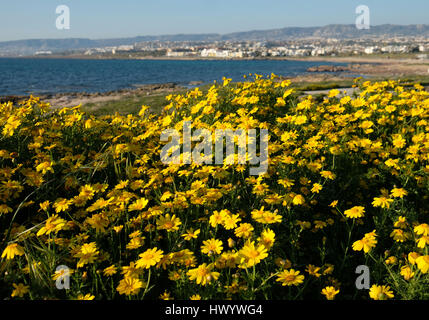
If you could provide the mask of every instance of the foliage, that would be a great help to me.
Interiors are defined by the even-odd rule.
[[[400,82],[392,81],[355,83],[361,87],[357,97],[342,96],[336,89],[320,102],[309,96],[298,99],[288,81],[278,81],[274,75],[269,78],[256,78],[232,85],[227,78],[204,93],[197,88],[186,93],[167,97],[168,104],[160,115],[149,114],[145,105],[138,114],[98,116],[84,114],[79,107],[51,110],[47,104],[34,97],[17,105],[5,103],[0,106],[0,229],[1,233],[0,296],[18,299],[190,299],[386,299],[429,299],[428,213],[429,177],[429,95],[421,86],[403,88]],[[185,120],[192,121],[193,128],[222,129],[242,129],[265,128],[270,132],[268,173],[258,176],[248,175],[249,165],[165,165],[160,160],[162,130],[175,127],[179,130]],[[371,273],[371,290],[357,290],[355,268],[367,264]],[[71,268],[70,290],[57,290],[56,281],[61,275],[55,272],[59,264]]]

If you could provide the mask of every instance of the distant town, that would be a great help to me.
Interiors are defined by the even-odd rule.
[[[109,46],[86,49],[78,49],[54,53],[48,50],[41,50],[34,53],[35,56],[61,55],[66,56],[80,55],[87,56],[104,56],[108,57],[117,56],[133,58],[145,57],[192,58],[209,58],[232,59],[267,57],[299,57],[322,56],[340,56],[386,54],[415,54],[417,58],[426,59],[429,52],[429,39],[425,37],[395,37],[389,38],[383,37],[374,39],[313,39],[278,41],[165,41],[146,41],[128,45]]]

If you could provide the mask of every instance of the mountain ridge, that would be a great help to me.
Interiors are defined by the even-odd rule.
[[[0,42],[0,54],[13,54],[18,55],[33,54],[38,51],[46,51],[59,52],[71,50],[80,50],[93,48],[126,45],[130,45],[141,42],[156,41],[192,41],[196,42],[213,41],[282,41],[307,38],[327,39],[325,38],[350,39],[386,36],[391,37],[398,36],[407,37],[416,36],[429,37],[429,25],[424,24],[404,25],[400,25],[388,24],[373,26],[368,30],[358,30],[355,25],[332,24],[320,27],[290,27],[262,30],[254,30],[234,32],[225,34],[213,33],[188,34],[146,35],[132,37],[97,39],[82,38],[38,39],[30,39],[6,41]]]

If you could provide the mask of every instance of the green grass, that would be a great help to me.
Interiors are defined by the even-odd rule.
[[[413,76],[407,76],[401,77],[401,82],[402,82],[404,86],[412,86],[417,83],[418,84],[425,86],[428,86],[429,84],[429,76],[415,75],[411,75]]]
[[[179,88],[173,92],[167,93],[168,92],[150,95],[144,94],[135,94],[130,96],[126,96],[118,100],[113,100],[101,102],[89,103],[83,105],[82,110],[87,113],[97,116],[111,114],[117,112],[121,115],[132,114],[138,114],[142,105],[150,106],[150,111],[154,113],[161,113],[162,109],[169,103],[165,98],[168,94],[185,94],[188,90],[183,88]],[[210,85],[201,85],[200,89],[203,93],[207,92]]]
[[[326,90],[340,88],[352,87],[353,83],[352,79],[348,80],[342,80],[341,82],[335,81],[330,81],[308,82],[294,83],[290,86],[296,88],[296,90],[302,92],[307,91]],[[371,77],[367,79],[374,82],[376,81],[401,80],[402,86],[412,86],[417,83],[425,86],[429,86],[429,76],[417,75],[408,75],[410,76],[396,77],[389,77],[391,78],[383,77]]]
[[[333,89],[343,87],[349,87],[353,84],[353,80],[347,81],[349,80],[344,80],[346,81],[342,81],[340,85],[338,82],[328,81],[317,82],[303,83],[292,84],[291,88],[292,87],[299,91],[307,91],[324,90]]]
[[[165,98],[170,93],[160,93],[155,95],[137,94],[124,97],[118,100],[90,103],[84,104],[82,108],[86,113],[98,116],[109,114],[113,114],[117,112],[122,115],[131,114],[137,114],[140,110],[142,105],[147,105],[151,107],[151,112],[159,114],[168,103]],[[353,83],[352,79],[349,80],[345,79],[340,82],[338,81],[332,81],[306,82],[292,83],[291,87],[296,89],[295,95],[299,96],[303,95],[305,91],[330,90],[331,89],[352,87]],[[422,76],[412,75],[400,78],[403,86],[407,87],[412,86],[416,83],[426,86],[429,86],[429,76]],[[211,85],[203,85],[199,87],[202,92],[206,93]],[[377,77],[367,79],[373,81],[377,81],[390,80],[387,78]],[[174,94],[184,94],[189,90],[183,89],[174,90]],[[321,94],[322,98],[325,95]],[[392,80],[398,80],[398,78]]]
[[[122,115],[129,114],[137,114],[140,110],[142,105],[147,105],[151,107],[151,111],[155,113],[159,113],[165,105],[169,104],[168,103],[165,98],[166,94],[162,94],[158,95],[152,95],[148,96],[144,95],[136,95],[128,97],[125,97],[119,100],[114,100],[102,102],[90,103],[83,105],[82,108],[86,113],[92,114],[98,116],[100,115],[113,114],[117,112]]]

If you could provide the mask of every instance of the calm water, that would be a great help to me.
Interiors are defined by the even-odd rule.
[[[205,83],[211,83],[215,80],[220,81],[224,75],[236,81],[243,80],[243,75],[251,73],[266,75],[274,74],[286,76],[292,76],[306,73],[307,68],[320,65],[346,65],[341,63],[300,61],[260,60],[120,60],[87,60],[65,59],[40,59],[0,58],[0,96],[5,95],[48,94],[63,92],[102,92],[128,88],[141,84],[147,84],[173,82],[183,85],[187,85],[192,81],[201,81]]]

